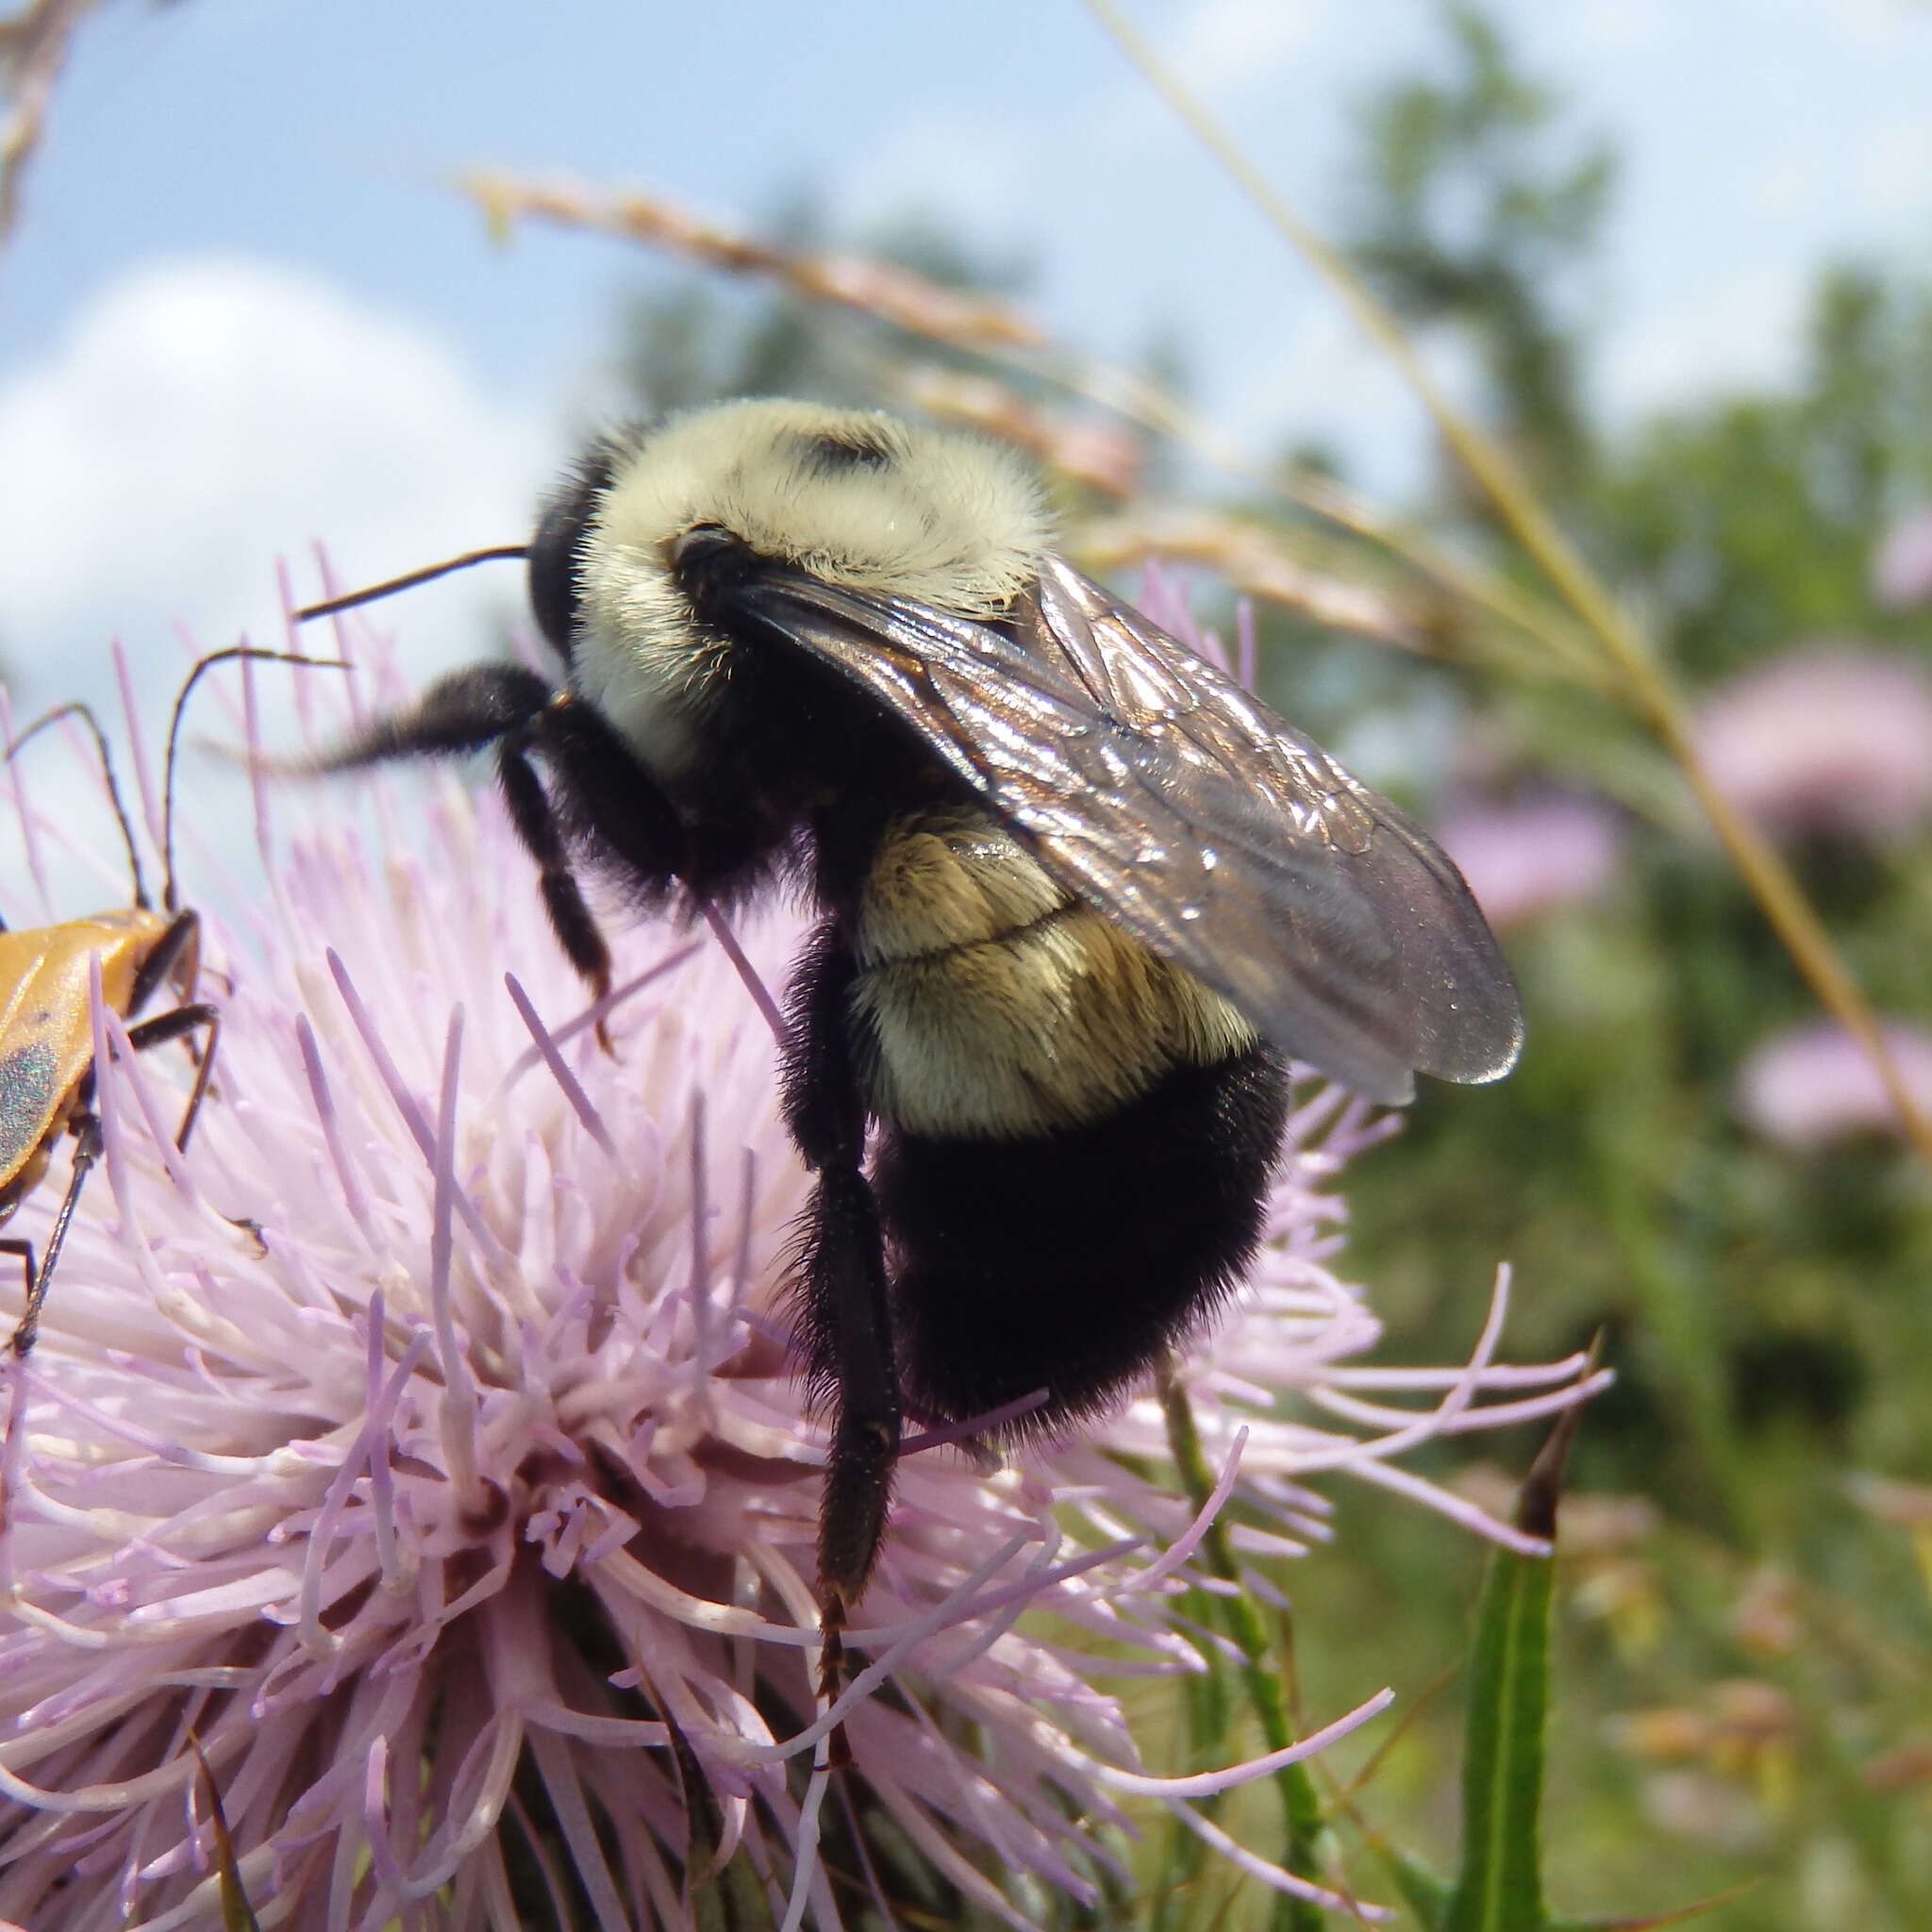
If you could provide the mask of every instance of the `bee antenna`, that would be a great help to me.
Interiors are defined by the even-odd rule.
[[[463,569],[487,561],[526,558],[530,551],[527,544],[495,546],[472,551],[359,590],[297,608],[292,615],[299,622],[332,615],[373,602]]]
[[[353,669],[344,658],[318,658],[242,645],[222,649],[204,656],[192,668],[177,695],[172,712],[166,744],[163,808],[164,910],[172,913],[178,909],[175,865],[174,830],[175,782],[179,732],[187,699],[202,675],[214,665],[232,660],[277,661],[314,668]]]
[[[74,717],[84,723],[95,742],[108,796],[125,841],[132,876],[135,907],[145,911],[151,905],[133,832],[115,777],[107,739],[87,705],[73,701],[51,710],[32,724],[5,748],[4,760],[9,762],[27,742],[46,727],[65,718]]]

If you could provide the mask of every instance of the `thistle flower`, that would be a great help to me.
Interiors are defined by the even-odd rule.
[[[1605,891],[1614,874],[1620,842],[1616,824],[1606,807],[1579,797],[1550,796],[1519,803],[1470,803],[1437,824],[1437,837],[1462,873],[1491,923],[1501,927],[1516,924],[1560,905],[1586,901]]]
[[[1906,654],[1840,646],[1818,646],[1786,654],[1727,683],[1707,700],[1696,724],[1697,740],[1712,779],[1735,803],[1773,830],[1858,838],[1896,837],[1932,813],[1932,682],[1920,663]]]
[[[1890,608],[1908,608],[1932,600],[1932,508],[1919,506],[1905,515],[1887,533],[1871,561],[1870,591],[1875,602]]]
[[[833,1871],[884,1901],[860,1808],[963,1896],[1012,1925],[1044,1888],[1091,1903],[1133,1825],[1128,1800],[1163,1804],[1269,1885],[1314,1889],[1233,1842],[1190,1801],[1285,1762],[1283,1754],[1179,1780],[1145,1773],[1110,1681],[1202,1668],[1174,1607],[1203,1524],[1162,1486],[1159,1407],[1143,1399],[1075,1439],[1032,1445],[1001,1467],[970,1444],[908,1441],[883,1562],[848,1641],[867,1665],[833,1713],[814,1710],[813,1547],[823,1439],[788,1368],[785,1251],[806,1184],[780,1126],[763,988],[797,938],[782,920],[724,945],[663,923],[617,930],[619,991],[590,1013],[539,912],[534,879],[491,793],[472,798],[445,774],[276,795],[308,828],[279,853],[256,787],[265,884],[238,925],[209,920],[206,952],[225,1018],[216,1090],[186,1157],[172,1148],[174,1053],[133,1058],[115,1016],[94,1010],[106,1158],[81,1206],[32,1357],[7,1367],[0,1565],[0,1918],[49,1932],[218,1925],[211,1831],[196,1802],[196,1741],[219,1787],[245,1889],[263,1923],[300,1928],[691,1924],[715,1874],[745,1878],[787,1923],[838,1924]],[[1577,1361],[1512,1372],[1492,1365],[1503,1292],[1469,1365],[1438,1373],[1350,1366],[1377,1338],[1374,1318],[1327,1266],[1341,1237],[1336,1171],[1386,1128],[1360,1105],[1310,1085],[1293,1121],[1256,1279],[1184,1367],[1205,1441],[1244,1508],[1235,1541],[1258,1564],[1328,1533],[1310,1473],[1342,1468],[1486,1525],[1391,1458],[1425,1437],[1538,1414],[1588,1392]],[[849,1783],[811,1768],[815,1746],[842,1717],[856,1764]],[[42,1235],[63,1162],[17,1225]],[[1386,1702],[1385,1693],[1287,1754],[1297,1757]]]
[[[1802,1154],[1860,1133],[1901,1134],[1897,1113],[1874,1067],[1851,1033],[1834,1022],[1821,1021],[1783,1031],[1754,1047],[1740,1071],[1737,1083],[1737,1110],[1748,1125],[1768,1139]],[[1893,1022],[1881,1029],[1892,1058],[1921,1107],[1932,1106],[1932,1038],[1924,1029]]]

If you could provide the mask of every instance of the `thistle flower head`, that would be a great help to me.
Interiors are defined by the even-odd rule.
[[[1883,839],[1906,832],[1932,811],[1932,682],[1920,663],[1904,653],[1822,645],[1789,653],[1730,681],[1707,698],[1695,724],[1699,747],[1714,782],[1738,805],[1774,831]]]
[[[1872,558],[1869,586],[1874,601],[1892,609],[1918,607],[1932,598],[1932,508],[1921,505],[1905,513],[1888,531]]]
[[[1740,1071],[1737,1083],[1737,1108],[1748,1125],[1770,1140],[1796,1152],[1810,1152],[1858,1134],[1900,1135],[1899,1115],[1874,1066],[1853,1034],[1835,1022],[1820,1021],[1780,1032],[1754,1047]],[[1887,1046],[1908,1089],[1922,1107],[1932,1105],[1932,1038],[1922,1028],[1893,1021],[1882,1028]]]
[[[1603,804],[1580,797],[1550,796],[1516,803],[1498,801],[1468,804],[1437,824],[1437,837],[1459,869],[1492,925],[1514,924],[1557,906],[1593,899],[1605,891],[1615,873],[1620,841],[1616,823]]]
[[[307,1928],[692,1924],[697,1892],[730,1867],[787,1915],[837,1923],[825,1838],[843,1832],[844,1874],[877,1890],[860,1806],[962,1895],[1016,1925],[1025,1884],[1091,1900],[1143,1797],[1222,1837],[1188,1801],[1281,1759],[1172,1781],[1143,1772],[1111,1680],[1201,1667],[1173,1610],[1202,1523],[1162,1485],[1159,1409],[1144,1398],[1074,1440],[1034,1444],[1003,1467],[970,1444],[908,1445],[881,1569],[850,1634],[864,1668],[836,1714],[814,1709],[813,1547],[824,1440],[789,1366],[785,1253],[806,1186],[779,1124],[769,1024],[721,944],[701,929],[650,923],[623,929],[605,1054],[496,801],[439,775],[277,794],[273,811],[310,823],[277,849],[257,788],[265,876],[238,922],[208,921],[207,979],[225,1017],[215,1091],[185,1156],[171,1143],[189,1067],[178,1047],[135,1057],[113,1012],[94,1009],[105,1160],[83,1197],[33,1356],[8,1369],[0,1560],[0,1917],[47,1932],[221,1923],[193,1744],[219,1786],[244,1887],[263,1923]],[[1491,1364],[1500,1303],[1472,1363],[1441,1374],[1352,1368],[1377,1325],[1328,1265],[1340,1238],[1339,1166],[1384,1129],[1360,1105],[1311,1085],[1294,1120],[1254,1283],[1183,1369],[1222,1488],[1245,1503],[1236,1542],[1257,1565],[1327,1532],[1310,1472],[1343,1467],[1469,1514],[1390,1460],[1422,1437],[1524,1416],[1576,1398],[1577,1365],[1510,1373]],[[797,933],[782,919],[745,935],[746,971],[774,981]],[[846,1723],[856,1772],[842,1786],[809,1767],[833,1715]],[[65,1158],[14,1228],[42,1238]],[[1269,1884],[1307,1884],[1229,1844]]]

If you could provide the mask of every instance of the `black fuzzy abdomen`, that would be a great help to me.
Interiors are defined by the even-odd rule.
[[[1193,1331],[1238,1279],[1254,1253],[1290,1100],[1285,1065],[1272,1049],[1258,1044],[1211,1066],[1181,1065],[1120,1111],[1081,1127],[1019,1140],[935,1139],[890,1129],[880,1146],[874,1181],[894,1261],[891,1301],[905,1391],[915,1411],[961,1421],[1045,1388],[1050,1399],[1017,1426],[1029,1431],[1101,1405],[1153,1366],[1170,1341]]]

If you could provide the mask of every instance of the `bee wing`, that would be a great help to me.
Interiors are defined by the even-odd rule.
[[[1031,842],[1066,883],[1143,942],[1228,996],[1272,1041],[1373,1099],[1402,1103],[1413,1095],[1412,1068],[1465,1083],[1499,1078],[1516,1059],[1523,1029],[1514,981],[1459,873],[1425,832],[1216,669],[1060,559],[1045,558],[1037,597],[1005,626],[987,625],[785,572],[752,573],[724,594],[793,643],[852,676],[911,727]]]

